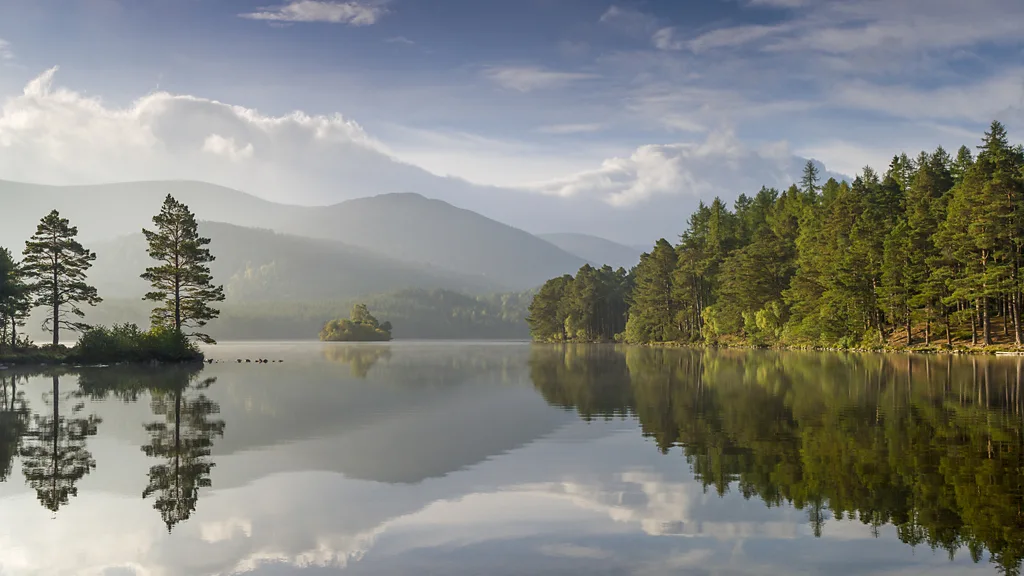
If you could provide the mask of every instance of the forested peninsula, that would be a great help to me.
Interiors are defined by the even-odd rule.
[[[1010,144],[1005,126],[994,121],[975,152],[965,145],[953,156],[941,148],[912,157],[897,154],[883,175],[866,166],[851,184],[830,179],[822,184],[816,166],[808,161],[800,182],[783,191],[763,187],[755,196],[740,195],[731,208],[718,198],[693,213],[677,245],[661,238],[631,271],[584,266],[576,273],[546,281],[530,305],[528,323],[536,341],[658,343],[839,348],[976,347],[988,349],[1022,346],[1022,248],[1024,244],[1024,147]]]

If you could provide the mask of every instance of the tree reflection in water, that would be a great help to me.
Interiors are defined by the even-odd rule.
[[[213,417],[221,412],[219,406],[203,393],[215,382],[215,378],[199,379],[203,366],[176,366],[149,369],[140,367],[86,371],[80,375],[81,392],[94,398],[116,397],[128,402],[138,401],[143,391],[149,393],[151,410],[157,420],[144,424],[151,441],[141,448],[146,455],[162,462],[151,466],[148,473],[148,483],[143,492],[143,498],[155,497],[154,508],[158,510],[169,532],[179,523],[188,519],[196,509],[200,488],[211,487],[210,473],[215,465],[211,458],[214,439],[224,436],[225,422]]]
[[[566,345],[554,347],[536,346],[531,354],[531,373],[535,387],[550,403],[577,410],[585,419],[637,416],[644,435],[654,439],[663,454],[679,447],[704,487],[721,495],[733,490],[772,506],[789,504],[806,511],[814,534],[820,536],[828,518],[858,520],[874,530],[891,523],[904,543],[945,550],[951,558],[965,548],[976,562],[988,551],[1001,573],[1019,575],[1024,551],[1024,434],[1021,392],[1023,367],[1021,359],[685,350]]]

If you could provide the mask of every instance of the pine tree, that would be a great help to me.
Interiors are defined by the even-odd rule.
[[[186,327],[204,327],[209,320],[219,317],[219,310],[210,307],[210,303],[224,301],[223,286],[214,286],[208,264],[215,259],[206,247],[211,241],[199,235],[197,222],[193,213],[183,204],[168,195],[159,214],[154,217],[155,231],[142,230],[148,243],[148,254],[160,264],[146,269],[141,277],[151,283],[153,290],[144,296],[144,300],[159,302],[163,304],[152,311],[151,318],[154,325],[172,328],[181,335]],[[213,339],[201,332],[188,335],[203,342],[214,343]]]
[[[85,282],[86,272],[95,260],[96,255],[82,246],[76,239],[78,232],[77,227],[72,226],[54,210],[41,220],[34,235],[27,241],[22,266],[33,300],[34,306],[49,309],[48,319],[43,324],[43,329],[52,333],[54,347],[59,344],[60,330],[80,331],[87,328],[87,324],[71,320],[70,316],[81,318],[85,315],[78,306],[81,302],[94,306],[102,301],[95,288]]]
[[[574,281],[572,275],[563,275],[549,280],[541,287],[529,305],[527,321],[533,338],[540,341],[566,341],[568,336],[565,324],[567,313],[567,298]]]
[[[808,160],[804,167],[800,190],[807,198],[814,198],[819,190],[818,182],[819,180],[819,172],[813,161]]]
[[[642,255],[641,260],[636,269],[636,284],[626,329],[626,337],[628,341],[636,343],[672,341],[679,336],[676,316],[679,309],[675,298],[674,279],[677,263],[677,252],[666,239],[659,239],[651,253]]]
[[[0,353],[6,343],[13,349],[17,347],[18,341],[18,327],[22,325],[31,308],[30,294],[27,286],[24,281],[23,269],[15,262],[9,250],[0,246]]]

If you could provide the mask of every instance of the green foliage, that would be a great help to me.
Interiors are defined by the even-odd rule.
[[[319,337],[321,341],[342,342],[365,342],[388,341],[392,340],[391,327],[390,322],[380,323],[369,311],[365,304],[355,304],[352,309],[349,319],[336,319],[327,322],[321,331]]]
[[[84,332],[71,352],[69,359],[74,362],[87,363],[111,363],[156,361],[163,362],[178,362],[202,360],[202,354],[195,345],[186,337],[172,328],[158,325],[147,331],[142,331],[137,325],[126,323],[110,327],[96,326]]]
[[[623,269],[613,270],[609,265],[598,269],[587,264],[580,268],[575,277],[568,275],[552,279],[545,283],[534,297],[528,309],[529,315],[526,320],[535,340],[549,342],[611,342],[626,328],[627,299],[630,289],[630,275]]]
[[[662,238],[631,273],[632,291],[623,297],[629,304],[623,340],[630,343],[743,341],[753,345],[800,345],[858,347],[920,344],[931,345],[933,325],[942,325],[949,345],[954,333],[969,330],[972,341],[988,345],[995,341],[992,317],[1000,317],[1005,339],[1024,346],[1021,321],[1024,292],[1024,147],[1010,145],[1005,128],[995,121],[986,133],[976,157],[964,146],[953,160],[942,148],[915,156],[896,154],[883,175],[866,166],[851,184],[831,179],[820,185],[817,167],[808,161],[800,182],[782,193],[765,187],[752,198],[741,193],[730,210],[719,198],[697,207],[675,247]],[[589,322],[595,311],[583,304],[593,300],[592,269],[584,267],[577,276],[549,280],[531,306],[531,329],[536,340],[593,340]]]
[[[180,333],[187,327],[203,327],[211,320],[219,316],[219,310],[211,307],[210,303],[224,301],[223,286],[214,286],[208,263],[215,261],[207,246],[211,240],[199,236],[197,220],[187,206],[168,195],[159,214],[153,217],[156,231],[142,230],[148,244],[148,254],[158,265],[147,268],[141,277],[152,285],[152,289],[143,299],[162,303],[151,313],[151,320],[154,326],[168,326]],[[215,343],[206,333],[196,332],[189,335],[205,343]]]
[[[47,309],[49,313],[44,329],[52,334],[53,347],[59,345],[61,328],[78,333],[88,327],[79,320],[85,315],[78,305],[84,303],[93,306],[102,301],[95,288],[86,283],[86,273],[96,259],[96,255],[82,246],[76,239],[79,230],[54,210],[40,220],[34,235],[27,242],[21,267],[29,291],[33,297],[33,305]]]

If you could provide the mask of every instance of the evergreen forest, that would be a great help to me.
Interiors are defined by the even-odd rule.
[[[528,322],[535,341],[659,343],[856,348],[1022,345],[1022,249],[1024,245],[1024,146],[1011,144],[1005,126],[994,121],[975,150],[963,145],[954,155],[941,148],[912,157],[897,154],[883,174],[867,166],[851,182],[821,181],[817,166],[808,161],[800,182],[784,191],[764,187],[752,197],[742,193],[730,207],[719,198],[699,205],[675,244],[661,238],[631,271],[582,267],[576,275],[550,279],[541,287],[530,306]]]

